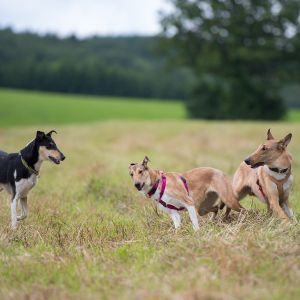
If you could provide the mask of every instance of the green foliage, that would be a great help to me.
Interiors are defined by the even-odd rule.
[[[60,124],[69,123],[88,122],[102,120],[122,119],[125,120],[133,119],[148,120],[184,119],[186,116],[185,106],[180,102],[176,101],[168,101],[127,98],[122,98],[70,95],[51,93],[16,90],[0,89],[0,126],[10,126],[44,124]]]
[[[161,21],[163,29],[165,48],[172,60],[191,68],[199,79],[188,107],[191,117],[233,119],[278,119],[284,115],[285,110],[279,90],[286,82],[299,80],[300,71],[300,42],[299,35],[300,21],[299,17],[300,7],[300,2],[296,0],[287,1],[283,0],[265,0],[261,1],[251,0],[196,0],[192,1],[172,0],[174,10],[163,16]]]
[[[32,33],[15,33],[8,29],[2,29],[0,33],[0,86],[71,93],[79,93],[105,95],[181,99],[186,97],[191,79],[191,74],[183,67],[171,72],[166,66],[165,59],[156,53],[156,37],[92,37],[80,40],[73,36],[68,38],[61,39],[53,35],[40,36]]]

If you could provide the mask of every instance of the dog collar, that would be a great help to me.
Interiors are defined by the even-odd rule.
[[[32,173],[38,176],[39,174],[39,172],[34,169],[35,168],[30,167],[23,157],[22,157],[21,153],[19,153],[21,160],[22,163],[25,168]]]
[[[271,168],[269,167],[270,170],[277,173],[282,174],[286,173],[289,169],[289,168],[282,169],[276,168]]]

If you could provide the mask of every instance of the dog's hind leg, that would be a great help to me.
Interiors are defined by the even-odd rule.
[[[219,206],[216,206],[212,208],[211,212],[213,213],[210,220],[213,221],[215,221],[217,217],[219,209]]]
[[[227,205],[226,208],[225,214],[223,218],[223,221],[228,221],[229,219],[229,215],[231,211],[231,207],[230,209]]]
[[[21,216],[17,216],[17,220],[19,221],[25,219],[27,217],[28,213],[27,201],[27,197],[22,197],[21,199],[20,197],[21,211]]]

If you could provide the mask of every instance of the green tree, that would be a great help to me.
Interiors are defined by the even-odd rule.
[[[197,79],[197,83],[187,105],[191,117],[214,119],[278,119],[284,115],[285,109],[278,89],[287,81],[299,79],[300,65],[299,55],[300,42],[299,38],[300,24],[300,0],[170,0],[173,6],[172,11],[162,15],[161,22],[164,48],[173,62],[187,66],[193,70]]]

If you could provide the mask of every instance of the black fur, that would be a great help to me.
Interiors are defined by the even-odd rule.
[[[41,131],[37,131],[36,138],[17,153],[11,153],[9,154],[5,152],[0,150],[0,184],[9,184],[13,193],[11,197],[15,197],[15,183],[23,179],[29,178],[33,173],[24,166],[21,160],[21,156],[32,169],[34,169],[34,165],[38,162],[39,158],[39,147],[44,145],[47,149],[56,150],[61,153],[62,160],[64,160],[64,155],[60,152],[55,143],[51,136],[52,130],[47,134]]]

